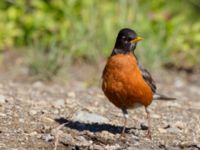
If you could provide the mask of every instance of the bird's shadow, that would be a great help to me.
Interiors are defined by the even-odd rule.
[[[63,118],[64,117],[58,118],[57,118],[54,120],[60,124],[62,124],[66,123],[65,127],[72,129],[74,129],[80,131],[89,131],[94,133],[96,132],[107,131],[113,134],[117,134],[122,132],[123,128],[122,126],[117,126],[109,124],[103,123],[102,124],[98,123],[85,123],[77,121],[75,121]],[[133,127],[134,128],[126,128],[125,133],[130,133],[130,130],[133,129],[138,129]]]

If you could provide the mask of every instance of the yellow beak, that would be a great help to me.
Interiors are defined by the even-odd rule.
[[[131,39],[131,43],[135,43],[144,39],[141,37],[138,37],[134,38],[132,41]]]

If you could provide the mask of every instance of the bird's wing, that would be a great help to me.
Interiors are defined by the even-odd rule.
[[[148,70],[143,67],[143,65],[138,62],[138,65],[142,75],[147,84],[149,85],[153,93],[156,93],[156,88],[157,90],[156,84]]]
[[[176,98],[166,96],[162,94],[157,93],[156,90],[157,88],[155,82],[152,77],[148,70],[144,68],[142,64],[138,63],[139,68],[143,77],[146,82],[150,87],[153,93],[154,93],[153,98],[155,100],[175,100]]]

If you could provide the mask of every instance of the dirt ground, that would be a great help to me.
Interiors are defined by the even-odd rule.
[[[48,83],[40,81],[29,82],[21,75],[15,76],[10,73],[2,72],[0,79],[0,150],[7,150],[69,150],[90,150],[102,150],[106,149],[111,150],[121,149],[136,150],[143,150],[161,149],[168,150],[189,149],[193,150],[200,149],[200,78],[199,74],[191,75],[186,75],[183,73],[164,71],[152,71],[160,92],[178,98],[174,101],[153,101],[149,108],[151,113],[152,133],[152,140],[145,138],[147,126],[146,115],[143,106],[129,111],[129,119],[125,138],[121,138],[120,134],[123,124],[123,117],[121,111],[110,103],[103,94],[100,87],[100,74],[102,67],[99,67],[98,71],[95,69],[87,69],[90,67],[82,67],[82,69],[76,67],[71,70],[65,82],[64,78],[62,81]],[[22,69],[21,72],[27,72]],[[59,126],[64,123],[64,126]]]

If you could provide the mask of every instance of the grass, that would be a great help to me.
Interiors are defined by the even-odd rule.
[[[185,0],[170,1],[158,0],[149,1],[147,0],[124,0],[112,1],[102,0],[101,2],[89,0],[82,1],[74,0],[53,0],[49,1],[35,0],[21,0],[17,1],[0,1],[0,50],[18,47],[27,47],[27,61],[32,75],[40,76],[40,78],[45,78],[50,79],[58,74],[60,69],[62,69],[64,61],[70,62],[72,60],[76,60],[80,59],[98,63],[103,58],[107,57],[110,53],[112,49],[118,32],[121,28],[128,27],[134,29],[145,39],[138,47],[137,54],[145,65],[157,67],[165,63],[171,62],[181,66],[183,64],[177,60],[185,61],[185,65],[193,66],[198,65],[200,61],[197,56],[200,54],[199,47],[200,35],[199,28],[195,27],[200,25],[197,13],[200,6],[198,2],[194,0],[189,1]],[[195,37],[192,39],[187,39],[187,37]],[[174,60],[174,55],[176,56]]]

